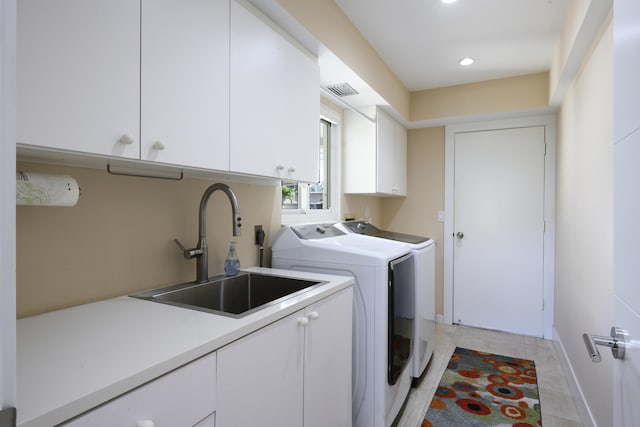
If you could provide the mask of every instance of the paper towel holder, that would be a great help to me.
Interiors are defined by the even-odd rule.
[[[46,174],[35,172],[16,171],[16,205],[35,206],[48,206],[71,207],[76,205],[79,199],[81,192],[79,184],[73,177],[68,175]]]
[[[179,177],[160,176],[156,175],[152,175],[140,174],[128,172],[117,172],[112,170],[110,165],[111,164],[107,163],[107,167],[106,169],[109,174],[113,175],[122,176],[139,177],[146,178],[161,179],[179,181],[183,180],[184,176],[183,171],[180,171]]]

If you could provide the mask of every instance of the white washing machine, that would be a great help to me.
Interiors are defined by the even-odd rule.
[[[272,265],[277,268],[350,276],[354,278],[352,393],[352,407],[353,427],[387,427],[391,425],[400,411],[407,397],[411,384],[413,327],[415,322],[414,275],[413,255],[407,244],[345,233],[332,226],[323,223],[282,228],[274,239],[272,249]]]
[[[382,230],[365,221],[348,221],[334,225],[339,229],[345,232],[405,243],[409,246],[414,255],[415,281],[416,323],[414,328],[413,353],[414,357],[412,373],[413,378],[420,378],[433,354],[435,337],[435,242],[431,239],[424,237]]]

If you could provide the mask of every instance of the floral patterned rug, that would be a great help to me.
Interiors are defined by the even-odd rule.
[[[425,427],[460,426],[498,426],[537,427],[542,425],[535,365],[533,361],[471,350],[463,348],[456,348],[442,377],[437,390],[421,426]]]

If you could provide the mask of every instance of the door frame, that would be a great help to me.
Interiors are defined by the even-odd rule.
[[[444,257],[443,322],[449,324],[453,324],[453,293],[454,241],[453,237],[454,227],[454,168],[455,162],[454,149],[455,137],[456,133],[494,130],[538,126],[544,126],[545,132],[546,153],[544,164],[544,211],[545,231],[543,241],[543,338],[552,340],[553,334],[554,306],[555,214],[556,115],[540,115],[536,116],[503,119],[447,125],[445,129],[445,187],[444,210],[445,214],[444,229]]]
[[[3,256],[0,260],[0,409],[16,407],[16,345],[15,268],[15,172],[16,168],[15,141],[15,74],[16,0],[0,0],[0,91],[3,95],[0,101],[0,177],[0,237],[0,246]],[[6,412],[0,415],[0,424],[7,421]]]

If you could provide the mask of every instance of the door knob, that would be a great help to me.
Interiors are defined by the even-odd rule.
[[[460,232],[457,232],[455,236],[459,239],[463,239],[464,237],[464,233]]]
[[[612,327],[610,333],[610,337],[592,335],[585,333],[583,335],[583,339],[591,360],[595,363],[599,363],[601,360],[601,356],[596,346],[598,345],[610,347],[614,358],[622,360],[625,355],[625,336],[628,332],[618,327]]]

